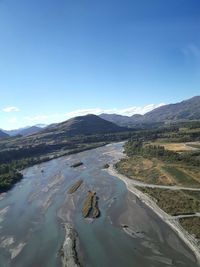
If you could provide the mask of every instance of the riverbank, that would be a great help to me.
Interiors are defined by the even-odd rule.
[[[105,146],[109,143],[106,142],[102,142],[100,143],[96,143],[88,145],[85,147],[79,148],[75,148],[70,150],[64,151],[58,153],[57,151],[45,154],[44,155],[42,154],[36,157],[30,157],[19,159],[16,158],[15,161],[14,166],[12,161],[8,163],[1,163],[8,167],[8,169],[13,171],[7,172],[2,172],[0,175],[0,195],[7,192],[11,189],[19,182],[23,179],[23,171],[28,168],[48,161],[54,160],[58,158],[75,154],[89,150],[95,149],[100,147]],[[73,166],[71,167],[76,167],[81,166],[79,162],[77,166]],[[42,173],[45,170],[41,170]]]
[[[195,255],[198,263],[200,264],[200,248],[196,239],[185,231],[181,226],[178,221],[178,220],[164,212],[163,210],[159,208],[157,204],[148,196],[137,189],[129,178],[124,175],[120,174],[114,167],[115,166],[111,165],[110,166],[107,170],[109,174],[114,176],[120,179],[125,183],[128,190],[138,197],[138,199],[144,203],[150,208],[166,223],[170,226],[185,243],[193,252]]]

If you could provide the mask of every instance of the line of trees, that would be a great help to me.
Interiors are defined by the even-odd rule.
[[[32,166],[36,164],[38,164],[42,162],[47,161],[51,158],[47,157],[39,158],[41,157],[37,158],[26,158],[19,160],[13,160],[12,162],[8,163],[0,164],[0,192],[4,192],[11,188],[16,182],[20,181],[23,177],[22,173],[20,171],[27,167]]]
[[[200,151],[191,152],[187,152],[179,154],[179,153],[165,149],[164,146],[147,144],[144,142],[140,140],[136,141],[130,140],[125,144],[125,153],[129,156],[139,155],[148,158],[152,158],[152,157],[164,160],[164,161],[173,162],[182,162],[195,166],[199,166],[200,164]]]

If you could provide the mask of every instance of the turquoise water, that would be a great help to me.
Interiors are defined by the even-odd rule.
[[[151,211],[126,190],[124,183],[118,179],[109,175],[102,167],[106,163],[112,162],[113,158],[109,151],[122,151],[122,144],[113,144],[108,146],[57,159],[26,169],[24,173],[24,179],[19,183],[0,200],[0,211],[7,207],[5,214],[0,216],[0,267],[57,267],[61,266],[58,252],[64,240],[64,231],[61,220],[58,216],[58,212],[66,203],[67,189],[78,179],[83,179],[83,185],[74,193],[77,198],[75,202],[75,209],[67,208],[65,213],[72,213],[72,223],[79,236],[81,249],[81,262],[83,266],[92,267],[128,266],[143,267],[180,266],[194,267],[198,266],[195,262],[195,257],[174,232]],[[81,213],[81,206],[87,190],[96,191],[99,198],[99,207],[101,211],[101,217],[93,222],[83,219]],[[120,224],[121,216],[124,222],[142,234],[133,238],[124,232]],[[70,167],[71,163],[82,161],[84,165],[74,169]],[[130,221],[123,215],[129,206]]]

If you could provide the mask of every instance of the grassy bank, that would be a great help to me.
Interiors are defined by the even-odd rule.
[[[168,214],[173,215],[188,214],[195,213],[200,211],[200,192],[196,192],[185,190],[170,190],[166,189],[154,188],[136,187],[144,193],[147,194],[156,201],[157,205]]]
[[[151,197],[156,204],[164,211],[168,214],[173,216],[177,215],[180,222],[184,229],[198,238],[200,237],[200,221],[199,217],[194,217],[194,213],[200,213],[200,191],[176,190],[172,190],[170,186],[176,186],[188,188],[200,188],[200,128],[194,121],[193,125],[186,124],[178,125],[160,130],[156,130],[140,132],[136,137],[132,137],[125,145],[125,150],[126,158],[121,159],[115,166],[118,172],[132,179],[143,182],[143,186],[147,186],[147,184],[155,185],[150,187],[136,187],[141,191]],[[162,184],[164,186],[168,186],[169,189],[161,189]],[[159,187],[155,188],[157,184]]]
[[[116,167],[119,172],[127,176],[132,179],[140,180],[140,181],[151,184],[164,185],[175,185],[195,187],[200,187],[200,168],[196,166],[190,166],[178,163],[170,163],[154,158],[151,159],[140,156],[135,155],[127,158],[122,159],[121,161],[116,164]]]
[[[195,236],[195,238],[200,239],[200,217],[192,217],[190,218],[181,218],[179,221],[182,227],[189,233]]]
[[[199,213],[200,211],[200,192],[196,192],[187,190],[170,190],[154,188],[137,187],[137,189],[150,196],[156,203],[159,207],[167,213],[173,216],[182,215],[191,215],[191,217],[179,218],[179,222],[181,225],[188,233],[193,235],[196,239],[200,239],[200,217],[192,217],[196,212]]]

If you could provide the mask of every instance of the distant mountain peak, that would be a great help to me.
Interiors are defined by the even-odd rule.
[[[103,119],[96,115],[92,114],[87,114],[89,115],[79,116],[75,117],[61,123],[53,124],[45,128],[42,132],[44,133],[57,132],[57,133],[61,132],[66,134],[66,136],[86,135],[101,134],[118,132],[126,130],[125,128],[120,127],[115,124]]]
[[[45,126],[42,127],[38,125],[33,125],[35,126],[28,126],[16,129],[10,130],[1,130],[5,133],[9,135],[7,136],[15,136],[19,135],[26,136],[37,133],[42,130]],[[45,124],[41,124],[39,125],[43,125]]]
[[[139,124],[163,122],[171,121],[192,120],[200,120],[200,96],[195,96],[187,100],[184,100],[178,103],[171,104],[160,106],[145,114],[144,115],[136,114],[130,117],[118,115],[116,114],[101,114],[100,117],[121,126],[134,126]]]
[[[6,133],[4,131],[0,130],[0,138],[6,138],[10,136]]]

